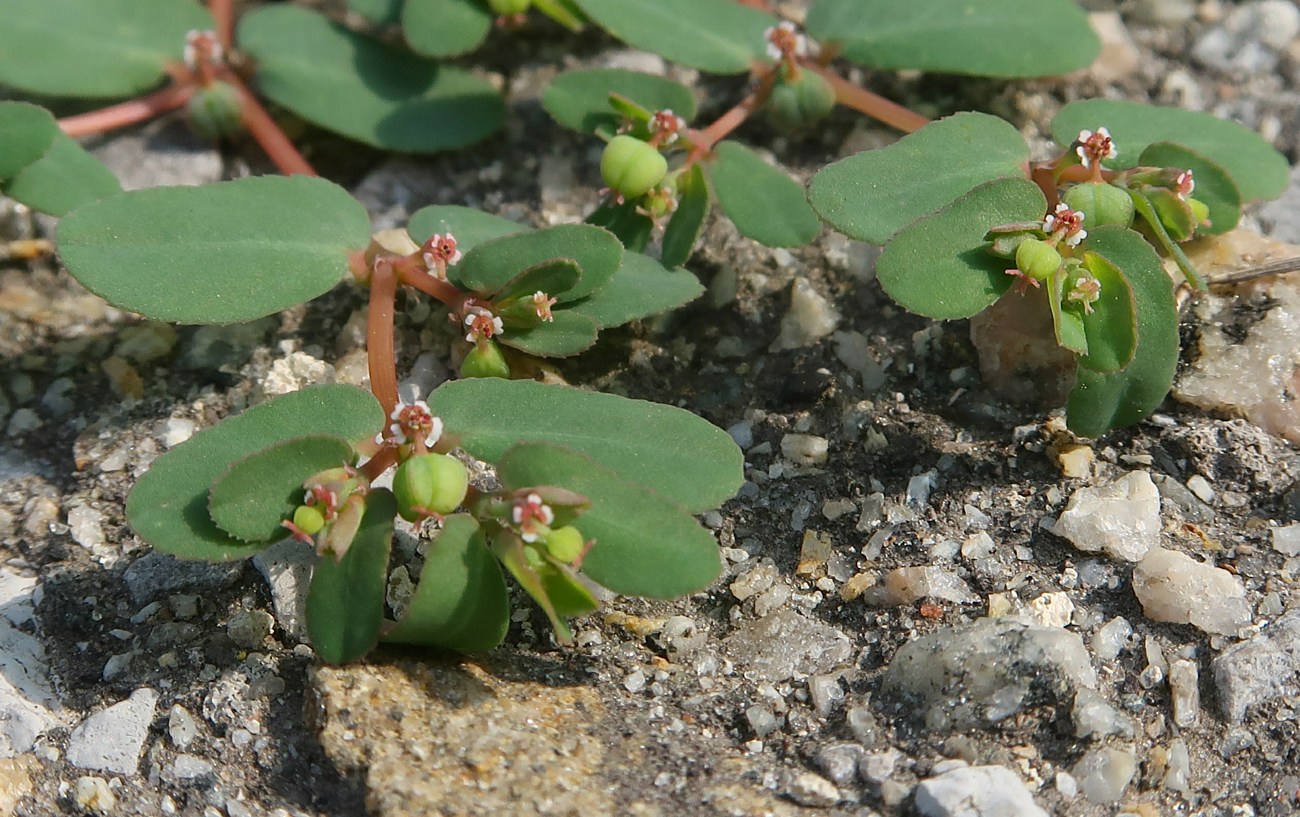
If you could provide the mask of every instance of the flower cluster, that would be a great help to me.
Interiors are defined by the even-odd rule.
[[[766,53],[773,60],[791,59],[807,56],[808,52],[808,42],[806,37],[798,31],[794,23],[787,21],[783,21],[778,26],[766,28],[765,37],[767,42]]]
[[[183,54],[184,63],[191,71],[195,71],[201,63],[210,65],[219,64],[224,60],[224,51],[218,38],[214,31],[192,30],[187,33]]]
[[[1078,156],[1083,167],[1090,168],[1095,164],[1100,165],[1102,160],[1115,158],[1119,153],[1106,127],[1099,127],[1095,132],[1087,129],[1081,130],[1074,144],[1075,152]]]
[[[1176,178],[1176,193],[1179,198],[1185,201],[1190,198],[1195,189],[1195,182],[1192,170],[1182,170]]]
[[[545,322],[553,322],[554,318],[552,312],[552,308],[558,300],[554,297],[549,297],[545,292],[538,290],[531,297],[534,309],[539,319]]]
[[[487,340],[504,333],[504,328],[502,319],[483,307],[469,306],[461,319],[467,331],[465,338],[467,342],[476,343],[481,339]]]
[[[543,502],[541,496],[536,493],[529,493],[525,498],[516,501],[511,510],[511,517],[513,524],[519,528],[520,536],[525,543],[532,543],[537,542],[545,531],[539,530],[552,524],[555,518],[553,510]]]
[[[1094,311],[1092,305],[1100,298],[1101,283],[1096,277],[1086,272],[1084,272],[1073,280],[1070,290],[1066,296],[1068,300],[1082,304],[1084,312],[1089,314]]]
[[[1074,247],[1087,237],[1087,232],[1081,228],[1085,216],[1083,212],[1071,209],[1066,203],[1059,203],[1054,211],[1046,216],[1043,225],[1043,231],[1059,240],[1063,239],[1068,246]]]
[[[443,424],[441,419],[433,415],[426,401],[418,400],[410,404],[399,402],[390,414],[390,423],[386,433],[381,433],[374,438],[377,444],[405,445],[409,442],[421,441],[426,448],[432,448],[443,433]]]
[[[449,232],[445,234],[435,234],[425,241],[421,248],[422,257],[429,271],[441,279],[445,280],[447,276],[446,272],[448,267],[457,263],[461,260],[462,254],[457,247],[457,239]]]
[[[677,141],[681,132],[687,127],[685,119],[674,114],[671,109],[663,109],[655,112],[648,123],[651,133],[650,143],[659,146],[670,145]]]

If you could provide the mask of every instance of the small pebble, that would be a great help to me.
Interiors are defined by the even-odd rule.
[[[116,798],[109,785],[105,779],[94,776],[81,776],[75,783],[73,789],[73,800],[81,809],[98,814],[105,815],[113,813],[117,806]]]
[[[796,777],[789,790],[789,796],[801,805],[816,808],[828,808],[835,805],[840,800],[840,794],[834,783],[819,775],[809,772],[805,772]]]

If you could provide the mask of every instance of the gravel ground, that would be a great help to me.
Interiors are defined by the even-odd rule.
[[[293,545],[278,546],[247,565],[195,566],[150,553],[123,523],[124,496],[155,456],[233,411],[312,382],[364,383],[362,294],[346,287],[276,318],[224,329],[154,326],[106,306],[52,267],[5,265],[0,281],[0,816],[74,814],[318,817],[485,814],[780,815],[1286,815],[1300,813],[1300,467],[1298,423],[1288,419],[1300,343],[1300,287],[1279,281],[1207,301],[1188,319],[1182,384],[1199,405],[1222,405],[1192,386],[1217,360],[1242,373],[1228,395],[1269,378],[1249,368],[1252,351],[1283,379],[1253,422],[1171,399],[1148,421],[1093,442],[1071,439],[1057,416],[989,393],[965,322],[932,324],[894,309],[871,278],[875,251],[831,233],[793,252],[760,248],[715,219],[690,266],[710,285],[702,301],[653,323],[611,333],[597,349],[560,367],[569,382],[684,406],[727,429],[746,452],[746,481],[738,498],[703,518],[723,547],[725,574],[709,591],[672,603],[610,598],[602,612],[576,622],[577,646],[557,648],[541,614],[520,598],[505,646],[474,660],[385,648],[357,667],[320,667],[302,641],[298,598],[309,564]],[[1088,2],[1108,46],[1097,66],[1074,77],[1012,84],[922,76],[870,76],[870,85],[933,116],[973,108],[1006,116],[1037,140],[1064,101],[1100,94],[1205,109],[1259,129],[1295,162],[1300,155],[1300,14],[1291,2]],[[570,65],[615,65],[696,77],[600,38],[532,36],[494,43],[484,64],[500,73],[513,105],[506,133],[473,150],[426,160],[387,159],[310,130],[303,135],[321,169],[356,191],[383,228],[428,203],[470,204],[534,225],[576,220],[596,202],[598,147],[551,125],[537,101],[550,76]],[[94,149],[129,184],[198,183],[265,170],[251,152],[197,143],[174,121],[102,141]],[[756,122],[741,133],[803,177],[831,159],[897,138],[843,111],[818,133],[790,140]],[[440,323],[413,297],[399,314],[401,370],[425,390],[442,378]],[[1252,212],[1247,227],[1299,244],[1298,183],[1281,203]],[[1,203],[0,230],[11,238],[50,228]],[[724,110],[739,82],[706,80],[704,116]],[[421,543],[404,534],[397,549],[411,557]]]

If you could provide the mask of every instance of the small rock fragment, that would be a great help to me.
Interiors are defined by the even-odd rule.
[[[1185,741],[1181,738],[1176,738],[1170,745],[1168,752],[1166,770],[1162,783],[1163,787],[1186,794],[1189,790],[1190,760],[1188,748]]]
[[[736,599],[744,601],[765,591],[772,586],[778,575],[775,565],[768,561],[763,561],[741,575],[729,585],[729,589]]]
[[[1078,549],[1085,552],[1103,551],[1113,559],[1138,562],[1149,549],[1159,545],[1160,521],[1160,498],[1157,488],[1146,471],[1132,471],[1106,486],[1080,489],[1073,494],[1051,531],[1069,540]]]
[[[808,682],[809,694],[812,700],[814,709],[820,717],[829,717],[843,704],[845,697],[844,691],[839,682],[838,675],[813,675]]]
[[[1174,724],[1184,728],[1192,726],[1198,720],[1200,709],[1199,682],[1197,665],[1190,660],[1174,660],[1170,665],[1168,676],[1173,712]]]
[[[111,772],[123,775],[135,775],[158,699],[158,693],[152,689],[142,688],[137,690],[127,699],[91,715],[71,732],[66,753],[67,761],[78,768]]]
[[[925,817],[1047,817],[1047,812],[1037,805],[1021,780],[1013,771],[1001,766],[959,766],[922,782],[916,788],[914,799],[917,810]]]
[[[1093,637],[1092,646],[1098,660],[1103,661],[1113,661],[1125,647],[1133,634],[1133,628],[1127,620],[1121,617],[1117,617],[1104,624]]]
[[[111,814],[117,807],[116,798],[106,780],[95,776],[82,776],[74,783],[72,795],[74,802],[83,810],[103,815]]]
[[[1075,607],[1066,592],[1051,592],[1042,594],[1029,602],[1023,615],[1027,619],[1040,626],[1047,627],[1064,627],[1071,622]]]
[[[833,332],[838,325],[840,317],[831,302],[815,290],[811,283],[801,276],[796,278],[792,286],[790,307],[782,319],[778,336],[771,345],[770,350],[776,352],[809,346]]]
[[[274,625],[274,619],[272,615],[262,610],[243,610],[232,616],[227,625],[227,633],[232,641],[238,646],[250,650],[259,649],[271,633]]]
[[[1213,661],[1212,669],[1222,713],[1229,722],[1236,723],[1243,719],[1249,707],[1269,701],[1280,696],[1300,694],[1300,610],[1286,615],[1263,633],[1245,642],[1232,646]]]
[[[745,718],[755,736],[761,738],[765,737],[780,727],[780,722],[775,714],[765,706],[755,704],[745,709]]]
[[[972,603],[978,599],[965,582],[951,570],[938,566],[931,565],[895,569],[886,574],[880,598],[868,600],[891,605],[902,605],[928,598],[960,603]]]
[[[819,775],[809,772],[805,772],[797,776],[792,783],[788,793],[793,800],[803,806],[818,808],[828,808],[835,805],[840,800],[840,794],[834,783]]]
[[[806,530],[802,539],[800,559],[796,567],[796,574],[805,576],[814,574],[824,571],[825,566],[834,553],[834,548],[831,536],[827,533],[811,530]]]
[[[1156,548],[1149,552],[1133,570],[1133,588],[1146,616],[1156,621],[1193,625],[1208,633],[1231,634],[1250,622],[1252,611],[1245,598],[1245,590],[1240,580],[1227,571],[1199,562],[1179,552]]]
[[[1100,693],[1093,689],[1081,688],[1076,696],[1070,716],[1075,726],[1075,735],[1080,738],[1100,739],[1113,735],[1132,737],[1134,733],[1134,727],[1132,721],[1109,703]]]
[[[864,748],[856,743],[846,742],[838,742],[823,747],[816,752],[815,761],[819,769],[835,784],[844,785],[852,782],[857,772],[857,768],[864,755]]]
[[[796,465],[803,466],[813,466],[825,464],[828,460],[829,440],[823,437],[804,434],[789,433],[784,435],[781,441],[781,447],[782,455],[788,460]]]
[[[761,619],[742,623],[721,644],[723,652],[729,656],[744,675],[755,680],[774,683],[788,679],[797,673],[808,675],[831,672],[853,655],[853,643],[839,630],[809,618],[789,608],[782,608]]]
[[[197,725],[192,715],[181,705],[174,705],[169,712],[168,723],[168,733],[173,745],[180,749],[186,749],[197,735]]]
[[[1095,748],[1088,751],[1070,771],[1077,780],[1081,791],[1090,802],[1097,804],[1110,804],[1118,801],[1135,774],[1137,766],[1137,759],[1133,752],[1107,748]]]
[[[1300,555],[1300,523],[1295,523],[1282,527],[1273,528],[1271,532],[1272,547],[1283,555],[1290,557]]]

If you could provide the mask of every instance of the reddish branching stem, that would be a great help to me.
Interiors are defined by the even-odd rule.
[[[171,84],[149,95],[83,114],[61,119],[59,124],[64,133],[73,138],[101,133],[135,124],[158,116],[184,106],[198,89],[192,85]]]
[[[430,274],[417,264],[414,258],[407,257],[395,260],[393,266],[400,282],[433,297],[447,306],[452,312],[461,312],[472,295],[462,291],[452,284]]]
[[[692,144],[691,159],[695,160],[706,154],[715,145],[741,125],[760,104],[759,92],[752,92],[703,130],[693,132],[690,136]]]
[[[874,93],[855,85],[812,59],[800,59],[800,65],[819,74],[830,84],[836,95],[837,102],[874,118],[890,126],[907,133],[915,132],[929,123],[929,119]]]
[[[208,6],[215,23],[215,29],[219,42],[228,55],[233,49],[234,14],[233,7],[233,0],[209,0]]]
[[[243,123],[277,168],[286,175],[300,175],[317,176],[318,174],[297,149],[239,76],[224,65],[220,71],[220,79],[234,87],[240,95]]]
[[[398,401],[397,381],[395,363],[394,318],[395,301],[398,278],[390,263],[383,258],[376,262],[370,278],[370,294],[367,329],[367,353],[371,390],[382,405],[385,417],[390,416]]]
[[[364,464],[358,468],[358,472],[364,476],[366,480],[372,482],[385,472],[392,465],[396,464],[398,452],[396,448],[390,446],[383,448]]]

